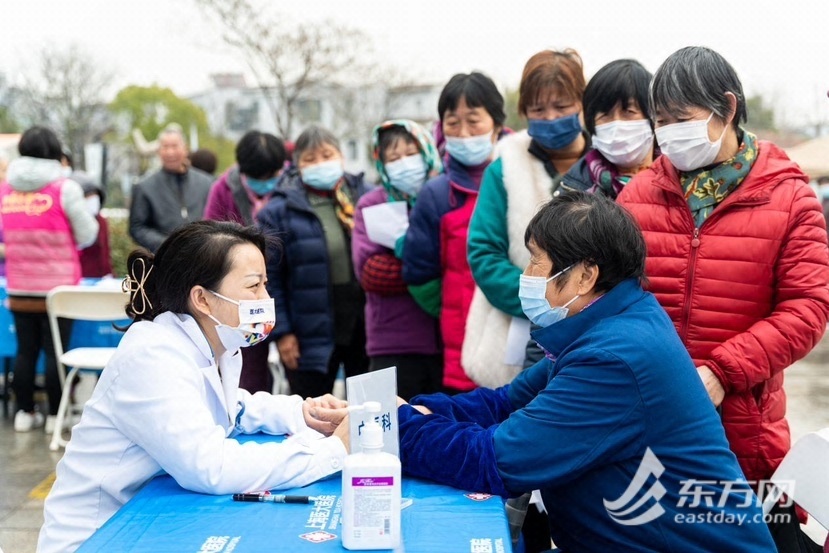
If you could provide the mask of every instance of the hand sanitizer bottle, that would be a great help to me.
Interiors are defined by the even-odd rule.
[[[362,452],[350,454],[345,460],[342,472],[343,516],[342,541],[345,548],[351,550],[366,550],[393,549],[399,545],[401,530],[401,464],[396,456],[383,451],[383,430],[375,419],[380,416],[381,406],[380,402],[366,402],[361,406],[351,406],[350,411],[362,410],[365,414],[364,423],[360,436],[360,445]]]

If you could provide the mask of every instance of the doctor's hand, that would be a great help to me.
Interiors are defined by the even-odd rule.
[[[277,347],[281,361],[287,370],[296,370],[298,367],[298,363],[300,356],[300,352],[297,337],[293,334],[286,334],[277,340]]]
[[[302,405],[302,411],[305,422],[307,426],[321,433],[326,436],[332,435],[341,423],[348,413],[347,409],[344,405],[341,407],[328,407],[325,405],[332,405],[334,406],[346,403],[330,395],[329,403],[324,403],[321,398],[307,398]]]
[[[711,369],[706,366],[701,366],[696,368],[700,377],[710,398],[717,408],[722,402],[725,395],[725,391],[721,383],[711,370]]]
[[[333,435],[334,436],[340,439],[343,443],[347,452],[351,453],[350,445],[349,419],[347,415],[346,416],[339,425],[336,429]]]

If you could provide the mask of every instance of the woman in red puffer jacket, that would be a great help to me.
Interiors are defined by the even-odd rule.
[[[671,317],[696,366],[714,404],[719,407],[729,442],[748,479],[756,482],[770,477],[790,447],[782,370],[803,357],[817,344],[824,332],[829,314],[829,252],[823,213],[804,173],[775,145],[758,139],[738,125],[747,118],[742,87],[734,69],[719,54],[703,47],[687,47],[671,55],[656,72],[651,89],[651,111],[655,116],[656,137],[663,155],[630,182],[617,200],[636,216],[645,236],[648,250],[646,270],[651,290]]]

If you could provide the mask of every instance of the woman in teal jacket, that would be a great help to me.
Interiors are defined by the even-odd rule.
[[[517,278],[528,259],[523,242],[523,233],[531,218],[559,187],[563,176],[590,146],[589,136],[582,130],[582,97],[586,86],[581,59],[574,50],[555,51],[547,50],[533,55],[525,65],[520,86],[519,113],[528,120],[529,128],[505,138],[497,145],[497,156],[484,173],[477,204],[469,226],[467,254],[470,268],[477,287],[469,310],[461,362],[467,374],[479,385],[495,387],[508,383],[523,367],[524,347],[529,339],[529,328],[517,298]],[[520,348],[507,348],[507,335],[520,336],[523,327],[523,338],[516,339]]]

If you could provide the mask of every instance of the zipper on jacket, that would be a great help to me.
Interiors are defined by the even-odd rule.
[[[695,227],[693,237],[691,241],[691,250],[689,258],[688,271],[688,275],[686,279],[686,285],[684,297],[682,317],[681,321],[680,336],[681,340],[686,343],[687,334],[690,316],[690,306],[695,274],[695,267],[700,244],[700,231],[699,227]]]

